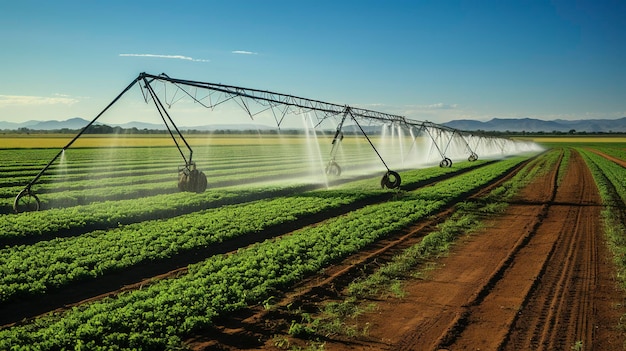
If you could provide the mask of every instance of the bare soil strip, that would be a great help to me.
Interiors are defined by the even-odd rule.
[[[614,280],[615,272],[611,270],[612,266],[600,223],[601,201],[591,174],[578,153],[573,153],[570,166],[547,217],[538,231],[536,237],[543,237],[553,245],[541,274],[511,330],[511,334],[505,344],[504,350],[532,349],[537,350],[566,350],[578,345],[586,350],[615,350],[624,348],[624,335],[616,329],[623,308],[618,308],[619,294]]]
[[[568,350],[578,345],[586,350],[622,350],[626,336],[617,327],[620,317],[625,311],[622,306],[623,292],[619,291],[614,280],[614,273],[604,241],[600,220],[601,203],[593,179],[579,153],[573,152],[562,184],[556,189],[556,169],[527,187],[501,218],[491,221],[487,229],[460,242],[450,255],[439,262],[439,267],[427,279],[408,283],[406,298],[378,302],[378,310],[362,318],[370,323],[369,335],[355,340],[340,340],[326,343],[326,350],[372,349],[409,350]]]
[[[434,272],[432,277],[424,281],[409,285],[407,289],[408,301],[400,301],[399,305],[405,310],[406,322],[396,326],[402,333],[394,333],[393,337],[387,337],[390,341],[388,348],[402,350],[436,350],[442,348],[465,349],[454,344],[464,331],[473,332],[469,327],[478,324],[480,317],[474,317],[473,310],[478,310],[484,302],[490,302],[490,293],[506,273],[511,269],[518,254],[528,243],[540,222],[547,212],[548,203],[554,198],[558,166],[550,170],[547,175],[536,180],[524,191],[524,195],[509,207],[505,215],[499,219],[487,223],[488,229],[468,238],[440,263],[442,268]],[[524,287],[519,285],[512,287],[516,293],[504,295],[505,300],[499,302],[496,309],[486,313],[495,323],[486,321],[478,330],[480,342],[469,347],[471,349],[495,350],[498,346],[493,344],[493,340],[502,339],[507,332],[495,327],[501,324],[511,323],[523,299],[516,292]],[[398,312],[401,308],[391,305],[388,313]],[[391,332],[393,328],[386,327],[381,330],[383,334]],[[476,341],[472,335],[470,342]],[[513,281],[520,283],[522,279]]]
[[[286,311],[299,309],[313,313],[317,312],[317,304],[327,300],[337,298],[339,292],[357,277],[365,274],[369,274],[380,265],[388,261],[397,253],[419,242],[424,235],[435,229],[436,225],[450,216],[455,211],[453,206],[446,210],[397,234],[380,241],[367,249],[349,257],[318,274],[303,281],[295,286],[277,301],[274,301],[272,310],[266,310],[260,306],[255,307],[217,321],[215,327],[189,340],[186,346],[198,350],[231,350],[254,349],[273,349],[272,339],[275,334],[285,333],[293,317]],[[486,195],[489,191],[511,178],[529,162],[527,161],[519,165],[505,176],[480,189],[457,200],[461,201]],[[341,340],[342,345],[350,345],[353,341]],[[377,349],[382,345],[375,340],[373,348]],[[364,345],[357,341],[358,349]]]
[[[605,153],[603,153],[596,149],[591,148],[587,149],[613,162],[625,168],[626,168],[626,161],[619,158],[614,157],[609,155]]]
[[[360,322],[369,324],[368,335],[354,338],[339,337],[325,340],[325,350],[566,350],[577,348],[587,350],[623,350],[626,334],[617,327],[621,317],[626,311],[623,304],[624,293],[617,287],[613,265],[604,240],[600,218],[601,202],[593,179],[581,156],[573,150],[562,184],[557,187],[557,166],[528,186],[509,207],[503,216],[487,222],[487,228],[461,240],[447,257],[438,260],[438,267],[425,279],[406,282],[407,297],[377,301],[376,311],[360,316]],[[217,339],[218,343],[195,344],[197,349],[227,349],[246,348],[245,344],[235,342],[247,336],[250,341],[264,331],[266,342],[277,329],[272,329],[272,315],[267,314],[265,318],[243,317],[238,321],[253,323],[244,328],[245,323],[233,323],[221,329],[232,338]],[[247,349],[277,349],[269,342],[262,344],[258,341],[247,345]]]

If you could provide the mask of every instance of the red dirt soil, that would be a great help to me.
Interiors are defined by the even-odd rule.
[[[617,158],[601,152],[595,149],[588,149],[591,151],[613,162],[618,164],[623,167],[626,168],[626,161],[619,158]]]
[[[325,340],[324,350],[572,350],[623,350],[626,337],[624,331],[617,328],[621,317],[626,311],[623,305],[624,293],[616,285],[614,268],[603,234],[600,218],[601,201],[593,179],[582,157],[573,150],[559,185],[557,166],[525,188],[502,215],[486,221],[486,227],[475,234],[463,237],[453,248],[448,256],[437,260],[436,268],[422,279],[409,281],[403,286],[407,296],[377,301],[375,310],[359,317],[360,324],[369,324],[368,335],[351,338],[339,336]],[[281,333],[280,327],[272,328],[271,316],[257,313],[257,317],[244,316],[232,327],[223,327],[221,331],[236,339],[240,336],[253,334],[258,342],[234,347],[237,343],[204,342],[190,343],[195,349],[274,349],[272,337]],[[255,332],[242,332],[244,323],[256,323],[259,327]]]
[[[351,345],[327,343],[325,350],[366,349],[422,350],[569,350],[578,343],[586,350],[623,350],[625,337],[616,327],[625,310],[622,306],[623,294],[617,287],[600,221],[601,201],[591,174],[579,154],[574,151],[561,184],[556,186],[556,168],[524,190],[503,216],[491,222],[487,230],[469,237],[440,262],[439,268],[427,279],[407,284],[407,298],[379,303],[377,311],[369,316],[370,330],[368,339]]]

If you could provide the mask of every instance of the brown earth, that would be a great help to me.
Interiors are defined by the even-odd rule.
[[[617,327],[626,310],[623,306],[624,293],[616,285],[614,268],[605,241],[600,220],[601,202],[593,178],[580,155],[574,151],[560,181],[557,176],[559,170],[556,166],[523,190],[502,215],[487,221],[485,229],[462,238],[446,257],[437,260],[435,269],[422,279],[409,281],[404,286],[406,296],[376,301],[376,309],[359,317],[360,324],[369,326],[367,334],[355,337],[332,336],[324,340],[324,350],[622,350],[626,339],[625,331]],[[258,308],[227,319],[203,336],[190,341],[189,346],[198,349],[275,349],[276,335],[283,336],[290,317]],[[349,264],[342,268],[328,269],[325,277],[318,277],[302,284],[282,301],[292,303],[306,295],[306,305],[320,304],[327,298],[341,295],[336,289],[343,285],[336,278],[352,269]],[[386,253],[382,243],[379,251],[370,251],[370,261],[357,259],[359,267]],[[419,230],[425,230],[434,223],[423,223]],[[410,233],[402,240],[411,242]]]
[[[603,153],[595,149],[588,149],[591,151],[613,162],[618,164],[623,167],[626,168],[626,161],[616,157],[611,156],[605,153]]]

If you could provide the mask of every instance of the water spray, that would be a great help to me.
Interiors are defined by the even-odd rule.
[[[327,175],[340,176],[343,171],[335,159],[343,138],[342,126],[348,116],[353,121],[374,151],[386,170],[381,180],[382,188],[396,189],[400,187],[401,181],[400,175],[389,167],[359,122],[363,120],[392,125],[391,133],[398,135],[399,140],[403,134],[401,130],[409,130],[414,143],[417,134],[424,132],[430,137],[441,158],[440,167],[452,167],[452,161],[446,154],[453,140],[464,145],[469,161],[477,161],[476,147],[472,148],[466,139],[476,135],[432,123],[413,120],[402,116],[299,97],[262,90],[205,82],[172,78],[165,74],[154,75],[143,72],[138,75],[119,95],[66,145],[15,198],[14,207],[15,212],[40,210],[40,201],[31,188],[57,158],[69,147],[105,112],[138,82],[146,103],[152,100],[162,119],[184,162],[179,168],[178,188],[182,191],[201,193],[207,188],[207,179],[204,173],[197,169],[196,163],[192,159],[193,151],[167,111],[153,87],[156,83],[174,87],[174,93],[169,101],[164,97],[166,103],[169,108],[186,97],[201,106],[210,110],[223,103],[234,101],[254,120],[255,116],[266,113],[273,115],[279,129],[288,115],[297,115],[303,112],[310,113],[319,119],[316,127],[329,118],[342,115],[341,121],[338,125],[332,143],[331,154],[324,171]],[[500,147],[502,154],[529,147],[518,147],[517,142],[507,139],[489,137],[486,142]],[[403,148],[401,144],[399,158],[404,162]],[[184,153],[179,139],[189,152],[188,156]],[[203,97],[199,97],[198,91],[203,91]],[[419,129],[413,136],[413,128]],[[446,134],[448,140],[442,140]],[[414,148],[412,144],[408,152]]]

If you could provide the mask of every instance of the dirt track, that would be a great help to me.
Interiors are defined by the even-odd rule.
[[[610,350],[623,349],[624,335],[615,328],[623,311],[621,294],[616,287],[600,225],[601,202],[594,182],[581,156],[574,151],[562,182],[557,187],[556,168],[527,188],[509,208],[505,215],[489,223],[488,229],[465,240],[448,257],[443,259],[429,278],[407,284],[407,297],[393,301],[379,302],[377,311],[367,316],[370,326],[368,338],[350,343],[327,343],[325,350],[366,349],[420,350],[569,350],[579,344],[586,350]]]
[[[405,287],[406,297],[377,301],[376,311],[359,316],[360,323],[369,325],[367,335],[354,338],[337,337],[325,340],[324,350],[592,350],[622,350],[626,339],[624,332],[615,328],[626,311],[622,304],[623,294],[615,284],[613,267],[603,236],[600,219],[601,203],[593,178],[580,155],[574,150],[561,180],[556,179],[560,168],[556,166],[544,176],[537,179],[520,193],[503,215],[487,222],[486,229],[462,239],[448,256],[439,260],[436,268],[425,279],[408,282]],[[271,339],[278,329],[272,329],[272,314],[252,313],[237,319],[232,325],[220,327],[221,341],[195,344],[196,349],[274,349]],[[241,337],[259,338],[264,333],[265,343],[245,342]]]
[[[523,190],[502,215],[487,221],[485,229],[460,239],[448,256],[437,260],[435,267],[426,277],[405,283],[405,297],[376,301],[376,309],[359,317],[360,324],[368,324],[367,334],[353,337],[332,336],[323,340],[325,350],[622,350],[626,341],[626,335],[615,327],[624,313],[623,294],[614,281],[615,273],[604,239],[600,220],[601,202],[593,178],[580,155],[572,150],[568,166],[561,166],[562,177],[558,180],[559,166],[555,166]],[[454,209],[449,209],[435,218],[417,224],[405,233],[384,240],[313,277],[299,284],[284,296],[283,305],[305,306],[311,312],[328,298],[333,298],[359,273],[389,259],[391,255],[415,243],[436,224],[448,217]],[[187,345],[197,350],[279,349],[274,344],[275,336],[285,332],[293,316],[277,310],[270,311],[258,306],[217,321],[215,327],[189,340]]]

